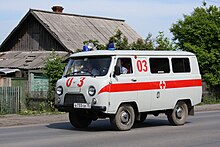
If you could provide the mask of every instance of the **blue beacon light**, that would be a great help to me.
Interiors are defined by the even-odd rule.
[[[86,52],[90,50],[87,45],[84,45],[83,47],[83,51]]]
[[[115,44],[114,43],[110,43],[108,46],[108,50],[110,50],[114,51],[115,49]]]

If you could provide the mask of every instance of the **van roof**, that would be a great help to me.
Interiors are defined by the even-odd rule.
[[[142,56],[196,56],[193,53],[184,51],[148,51],[132,50],[113,50],[115,51],[107,50],[97,50],[95,51],[91,51],[75,53],[70,56],[70,57],[74,57],[91,56],[100,56],[104,55],[115,56],[135,56],[133,55]]]

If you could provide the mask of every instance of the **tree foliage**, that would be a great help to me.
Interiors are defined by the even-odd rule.
[[[155,49],[158,50],[177,50],[178,49],[178,45],[177,45],[172,42],[166,37],[165,36],[163,32],[159,32],[159,34],[156,38],[157,47],[156,45]]]
[[[154,40],[152,38],[152,34],[149,33],[146,38],[147,39],[140,39],[142,38],[137,39],[137,41],[132,43],[130,46],[130,49],[135,50],[152,50],[156,49],[154,47]]]
[[[203,6],[195,8],[193,12],[189,15],[184,15],[183,20],[180,20],[175,24],[170,29],[174,36],[173,40],[174,39],[180,47],[181,49],[192,52],[196,54],[199,62],[200,68],[203,78],[211,87],[213,86],[220,85],[220,18],[220,9],[215,6],[211,6],[207,7],[205,2]]]
[[[100,50],[105,50],[106,48],[106,46],[102,44],[98,43],[100,42],[96,40],[87,40],[82,43],[85,45],[89,43],[93,43],[95,48],[95,49]],[[83,51],[80,49],[78,49],[78,52]]]
[[[64,58],[60,56],[54,51],[50,54],[50,55],[44,62],[44,66],[43,71],[44,75],[46,75],[49,80],[48,98],[48,100],[53,108],[55,92],[55,88],[57,80],[61,78],[63,73],[63,68],[64,70],[65,64],[63,63],[64,59]]]
[[[149,33],[145,39],[140,38],[138,39],[134,42],[130,44],[129,43],[127,38],[123,34],[120,30],[116,30],[118,31],[111,37],[109,39],[108,43],[104,45],[99,43],[99,41],[97,40],[88,40],[83,42],[84,44],[93,43],[96,49],[99,50],[104,50],[108,48],[108,44],[110,43],[114,43],[115,45],[116,50],[175,50],[177,49],[177,45],[174,45],[174,43],[170,41],[167,37],[165,37],[163,32],[159,32],[159,35],[155,38],[157,39],[153,39],[151,34]],[[81,48],[80,50],[77,51],[81,51]]]

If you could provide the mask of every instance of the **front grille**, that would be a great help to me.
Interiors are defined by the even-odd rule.
[[[66,94],[64,100],[64,105],[67,106],[72,106],[74,102],[75,103],[86,103],[86,101],[83,94]]]

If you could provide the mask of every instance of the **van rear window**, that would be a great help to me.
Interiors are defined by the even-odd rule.
[[[156,74],[170,73],[169,59],[167,58],[150,58],[150,67],[151,73]]]
[[[190,68],[189,59],[187,58],[173,58],[171,59],[172,63],[172,68],[174,73],[185,73],[190,72]]]

